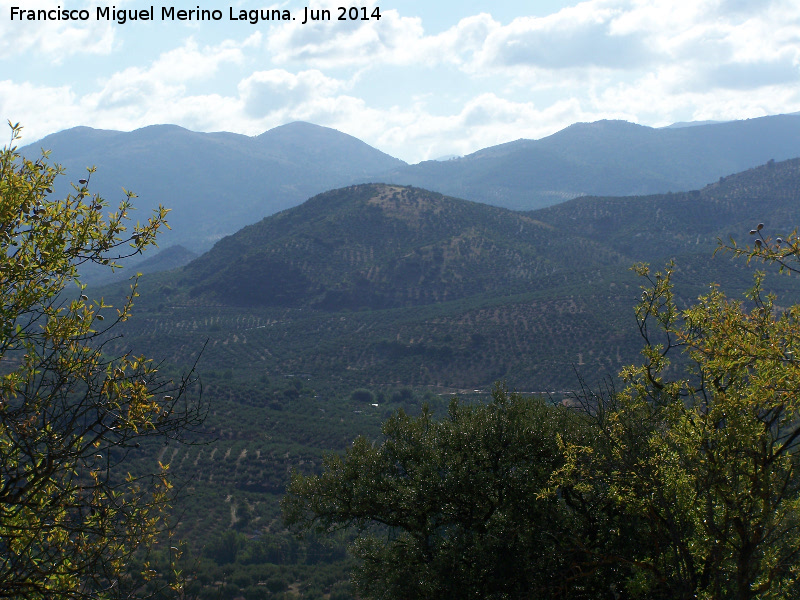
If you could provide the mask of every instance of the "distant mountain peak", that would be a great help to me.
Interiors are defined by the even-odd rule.
[[[614,127],[627,127],[633,129],[651,129],[650,127],[621,119],[602,119],[597,121],[587,122],[577,122],[564,129],[568,130],[572,128],[585,128],[594,129]]]
[[[800,156],[800,117],[788,115],[775,115],[754,119],[688,127],[654,128],[621,120],[603,120],[590,123],[576,123],[549,136],[536,140],[520,140],[482,149],[459,160],[439,162],[428,161],[379,176],[380,180],[412,185],[463,198],[509,208],[526,209],[540,208],[584,195],[601,196],[629,196],[693,190],[732,173],[745,170],[773,158],[778,161]]]
[[[284,140],[299,139],[322,139],[331,140],[335,139],[346,140],[367,146],[366,143],[353,136],[330,127],[315,124],[303,121],[293,121],[270,129],[255,137],[256,140],[274,140],[279,139]]]
[[[92,177],[92,190],[113,203],[120,198],[122,186],[137,193],[135,218],[146,215],[160,204],[172,210],[167,217],[172,228],[161,240],[170,245],[181,244],[194,251],[206,250],[217,240],[268,215],[298,204],[314,194],[363,181],[368,178],[404,166],[404,162],[388,155],[351,136],[329,128],[302,122],[295,122],[276,128],[256,137],[224,132],[208,133],[192,131],[176,125],[152,125],[129,132],[96,130],[88,127],[81,127],[51,135],[22,150],[30,157],[38,156],[42,147],[52,151],[52,160],[64,166],[68,176],[57,181],[57,193],[70,193],[69,181],[81,177],[88,166],[97,165],[97,171]]]
[[[256,138],[269,137],[289,133],[295,134],[298,133],[320,132],[341,133],[334,129],[304,121],[294,121],[271,128],[256,136]]]
[[[155,132],[178,131],[193,133],[188,129],[179,125],[173,124],[151,124],[153,125],[148,125],[132,130],[131,133],[144,132]]]
[[[269,133],[270,131],[283,130],[325,130],[333,132],[339,132],[336,129],[320,125],[305,121],[301,121],[294,121],[280,125],[268,130],[263,133]]]

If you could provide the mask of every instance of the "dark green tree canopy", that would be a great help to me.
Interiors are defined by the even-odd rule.
[[[564,499],[546,492],[553,473],[564,467],[563,442],[585,443],[587,432],[579,414],[496,386],[489,404],[466,404],[453,399],[446,417],[438,421],[426,408],[415,418],[400,411],[384,424],[381,444],[359,437],[344,456],[328,456],[321,476],[295,476],[283,503],[285,519],[290,525],[324,532],[355,525],[359,533],[352,551],[362,561],[354,576],[357,592],[368,598],[558,598],[569,589],[591,591],[601,576],[584,576],[581,566],[587,566],[587,573],[601,566],[572,542],[574,516],[567,510]]]

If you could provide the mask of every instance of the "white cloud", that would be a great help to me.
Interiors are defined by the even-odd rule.
[[[424,105],[416,105],[411,112],[399,113],[390,110],[384,116],[384,129],[371,134],[364,130],[365,138],[391,154],[393,150],[399,154],[403,148],[413,147],[417,149],[415,160],[431,159],[448,154],[464,155],[485,147],[521,138],[541,138],[580,120],[594,120],[595,116],[583,110],[576,99],[560,100],[544,108],[538,108],[531,102],[513,102],[499,97],[492,93],[483,93],[469,100],[458,113],[444,116],[431,114]]]
[[[674,0],[589,0],[544,17],[520,17],[503,26],[485,13],[466,18],[438,35],[426,35],[420,19],[401,16],[397,10],[384,11],[381,21],[343,24],[327,22],[299,27],[293,24],[282,24],[270,33],[266,45],[275,61],[319,68],[378,68],[382,65],[402,65],[422,69],[442,64],[454,65],[472,76],[503,74],[516,83],[563,86],[563,80],[597,80],[607,78],[603,71],[616,71],[632,78],[676,63],[683,64],[702,74],[721,69],[720,73],[703,81],[695,77],[697,85],[727,87],[738,77],[737,87],[759,87],[790,79],[793,72],[787,66],[800,64],[800,8],[788,0],[759,3],[760,11],[739,0],[699,0],[676,7]]]
[[[231,64],[240,65],[245,59],[245,51],[261,44],[261,34],[257,32],[240,42],[227,40],[212,46],[201,46],[192,38],[186,39],[182,45],[162,54],[147,67],[131,67],[115,73],[99,82],[99,88],[79,97],[69,86],[50,86],[7,80],[0,83],[0,114],[26,126],[26,139],[34,139],[55,131],[78,125],[118,129],[131,129],[156,123],[174,123],[201,130],[242,127],[241,119],[228,126],[223,123],[227,115],[235,116],[243,112],[241,100],[217,94],[196,94],[189,89],[190,84],[212,78],[223,66]]]
[[[10,80],[0,81],[0,115],[9,120],[22,123],[24,129],[25,143],[38,139],[50,133],[61,130],[74,124],[84,124],[89,111],[83,110],[80,99],[66,86],[54,87],[25,83],[18,84]]]
[[[697,72],[683,66],[663,67],[636,80],[607,86],[601,90],[593,100],[594,112],[603,113],[613,108],[624,114],[630,115],[627,119],[658,126],[685,120],[724,120],[750,118],[800,110],[800,88],[796,85],[771,85],[739,87],[692,81]]]
[[[262,38],[261,33],[257,31],[240,43],[230,40],[226,40],[217,45],[200,47],[192,36],[180,47],[162,54],[152,65],[148,72],[150,77],[166,81],[186,81],[194,79],[209,79],[215,74],[222,64],[227,63],[240,64],[245,61],[245,49],[256,48],[261,44]]]
[[[179,47],[162,54],[148,68],[132,67],[116,73],[102,83],[102,89],[87,95],[84,100],[99,112],[119,111],[129,116],[163,111],[163,104],[180,105],[191,96],[186,83],[212,78],[225,63],[240,64],[244,61],[243,49],[256,46],[261,42],[260,33],[256,33],[239,43],[228,40],[214,46],[199,47],[193,38],[189,38]]]
[[[322,100],[327,99],[340,90],[346,87],[345,83],[326,76],[318,70],[309,70],[294,74],[281,69],[258,71],[240,82],[238,87],[239,93],[244,102],[245,110],[249,117],[258,118],[286,107],[301,107],[310,103],[318,103]]]
[[[641,32],[635,30],[625,31],[614,27],[614,19],[622,13],[622,9],[612,7],[610,2],[591,2],[572,7],[543,18],[527,17],[517,18],[508,25],[496,29],[488,36],[478,57],[478,66],[485,68],[508,67],[530,67],[542,69],[560,69],[582,67],[631,68],[639,67],[653,60],[650,48]]]
[[[270,33],[267,46],[273,61],[279,64],[299,61],[313,64],[315,68],[362,65],[376,63],[407,64],[409,55],[416,55],[416,45],[424,36],[421,19],[414,17],[401,17],[396,10],[381,11],[381,21],[349,21],[345,22],[325,21],[299,26],[295,23],[286,23],[277,27]]]
[[[105,55],[111,53],[116,41],[115,28],[111,23],[95,21],[93,12],[89,21],[46,21],[10,20],[11,7],[15,6],[24,9],[55,9],[57,6],[44,3],[34,6],[14,0],[0,0],[0,12],[3,16],[0,20],[0,56],[10,57],[33,56],[52,64],[59,64],[68,56],[84,54],[91,55]],[[67,7],[71,9],[81,9],[91,5],[85,2]]]

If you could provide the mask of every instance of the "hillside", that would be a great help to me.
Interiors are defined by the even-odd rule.
[[[266,216],[300,203],[311,195],[405,164],[352,137],[332,129],[296,121],[253,137],[228,133],[197,133],[172,125],[150,126],[130,132],[108,131],[79,127],[53,134],[23,149],[25,155],[37,154],[41,148],[52,150],[51,158],[65,167],[69,179],[74,181],[84,176],[86,167],[97,166],[97,172],[91,177],[92,189],[114,205],[124,198],[121,187],[136,192],[137,218],[144,220],[159,203],[170,208],[169,220],[172,230],[159,239],[162,246],[182,245],[195,253],[210,248],[216,240]],[[60,194],[69,190],[66,181],[61,181]]]
[[[657,129],[620,121],[600,121],[592,123],[578,123],[541,140],[520,140],[484,149],[459,159],[442,162],[430,161],[403,167],[378,177],[381,181],[421,187],[472,200],[519,210],[541,208],[583,195],[608,196],[626,196],[685,191],[699,188],[722,177],[774,160],[780,161],[800,156],[800,115],[778,115],[748,120]]]
[[[111,272],[106,267],[92,263],[83,264],[80,269],[81,282],[90,286],[96,286],[129,279],[136,273],[149,274],[175,269],[186,265],[199,255],[179,245],[148,252],[144,258],[139,255],[124,260],[124,268]]]
[[[527,390],[565,390],[575,386],[574,366],[590,381],[615,375],[621,366],[637,360],[640,344],[633,317],[639,283],[628,269],[635,261],[648,260],[658,266],[675,257],[678,267],[679,296],[688,303],[715,280],[735,294],[750,286],[752,269],[721,254],[712,260],[717,238],[732,234],[740,243],[748,241],[747,231],[760,220],[779,236],[788,231],[800,186],[800,159],[762,166],[690,193],[628,198],[582,198],[546,210],[520,213],[397,186],[363,185],[328,192],[222,239],[212,250],[178,271],[143,278],[140,308],[127,337],[177,362],[189,360],[200,339],[210,338],[205,358],[218,368],[242,369],[271,376],[301,373],[338,389],[394,384],[454,388],[486,388],[499,378]],[[786,300],[796,296],[794,279],[775,276],[767,280]]]
[[[418,189],[376,184],[350,187],[321,194],[297,207],[267,218],[218,242],[212,250],[186,267],[178,281],[188,288],[190,296],[229,306],[270,306],[319,308],[329,310],[402,307],[450,301],[482,294],[512,294],[529,290],[534,280],[575,269],[596,268],[618,263],[620,258],[593,242],[555,230],[529,216],[489,206],[448,197]]]
[[[731,236],[741,239],[742,234],[759,222],[765,223],[773,236],[788,234],[797,224],[797,200],[800,194],[800,158],[779,163],[773,162],[726,177],[701,189],[681,194],[665,194],[631,198],[605,197],[584,197],[526,214],[559,230],[579,228],[582,235],[622,254],[640,260],[658,260],[666,256],[697,252],[701,249],[714,247],[718,238],[727,241]]]

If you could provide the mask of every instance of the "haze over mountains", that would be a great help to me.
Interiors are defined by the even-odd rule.
[[[30,157],[43,148],[52,150],[52,158],[68,169],[60,191],[67,190],[66,181],[81,178],[87,165],[99,169],[92,177],[92,188],[113,204],[122,199],[122,186],[137,192],[137,217],[144,219],[159,202],[172,209],[169,220],[173,230],[161,238],[161,247],[180,244],[192,252],[204,252],[220,238],[276,212],[295,206],[317,193],[351,184],[377,182],[412,185],[462,198],[508,208],[527,210],[555,204],[582,195],[631,195],[695,189],[730,174],[767,162],[800,156],[800,115],[781,115],[743,121],[657,129],[616,121],[576,124],[542,140],[521,140],[489,148],[458,159],[407,165],[350,136],[328,128],[299,122],[278,127],[255,137],[226,133],[198,133],[170,125],[151,126],[131,132],[106,131],[80,127],[53,134],[23,149]]]
[[[121,188],[130,189],[138,195],[135,205],[142,220],[159,204],[170,208],[169,221],[172,231],[164,235],[161,246],[179,244],[195,252],[206,250],[218,239],[275,212],[300,203],[312,195],[405,164],[352,137],[325,127],[298,122],[276,128],[254,137],[230,133],[197,133],[172,125],[151,126],[130,132],[109,131],[80,127],[53,134],[22,150],[29,157],[43,148],[52,150],[51,158],[65,167],[69,180],[84,177],[86,167],[97,166],[97,172],[92,176],[91,187],[113,205],[123,198]]]

